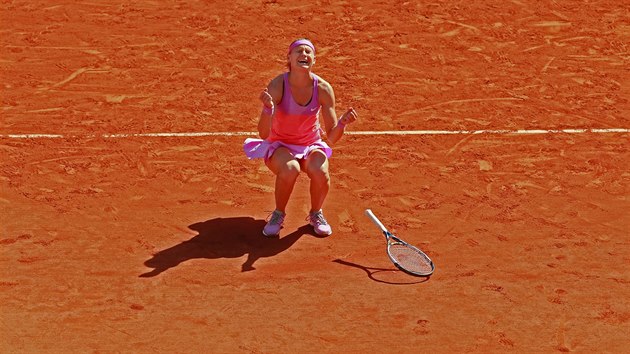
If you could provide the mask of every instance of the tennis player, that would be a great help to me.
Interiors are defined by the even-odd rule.
[[[244,145],[245,154],[250,158],[263,158],[267,166],[275,175],[275,210],[269,215],[267,224],[261,232],[266,236],[275,236],[279,234],[286,216],[285,210],[299,173],[304,171],[310,180],[311,208],[307,219],[317,235],[331,235],[333,230],[323,215],[322,208],[330,187],[329,162],[332,152],[331,146],[341,138],[347,126],[357,119],[357,112],[351,107],[338,120],[335,110],[335,97],[332,86],[327,82],[312,72],[316,59],[316,48],[310,40],[304,38],[293,41],[289,46],[287,56],[288,71],[275,77],[260,94],[259,98],[263,105],[258,124],[258,131],[261,139],[246,139]],[[320,117],[324,124],[324,130],[320,124]],[[322,140],[325,132],[326,141]]]

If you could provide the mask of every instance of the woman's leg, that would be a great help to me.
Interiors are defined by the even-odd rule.
[[[275,196],[276,210],[280,211],[284,213],[298,176],[300,172],[300,164],[289,151],[286,147],[280,147],[274,151],[274,152],[270,159],[266,163],[269,169],[276,175],[275,188]]]
[[[319,211],[322,207],[330,188],[330,179],[328,169],[329,164],[325,153],[320,150],[313,150],[307,157],[303,164],[305,170],[310,179],[311,212]]]

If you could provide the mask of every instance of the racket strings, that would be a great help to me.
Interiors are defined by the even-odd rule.
[[[393,243],[388,246],[388,253],[399,266],[411,272],[419,274],[432,274],[433,268],[431,260],[419,251],[406,245]]]

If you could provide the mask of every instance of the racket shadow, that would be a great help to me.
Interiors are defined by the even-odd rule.
[[[240,268],[242,272],[255,270],[254,264],[258,259],[274,256],[288,249],[302,236],[308,234],[313,235],[312,227],[305,225],[293,232],[282,237],[268,238],[263,236],[261,232],[266,222],[249,217],[232,217],[228,218],[217,218],[193,224],[188,227],[199,234],[188,240],[156,253],[143,264],[153,270],[142,274],[138,277],[154,277],[189,260],[196,259],[206,259],[239,258],[247,254],[247,258]]]
[[[394,275],[397,277],[403,276],[407,278],[418,279],[418,278],[411,277],[404,272],[398,269],[394,268],[389,269],[385,268],[376,268],[363,266],[358,264],[346,261],[339,259],[334,259],[333,262],[363,270],[371,280],[382,283],[393,285],[409,285],[423,283],[428,281],[430,277],[426,277],[419,280],[399,281],[381,279],[388,276],[387,274]]]

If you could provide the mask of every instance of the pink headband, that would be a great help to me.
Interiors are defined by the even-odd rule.
[[[288,54],[290,54],[293,49],[298,46],[303,45],[309,46],[313,51],[313,54],[315,54],[315,48],[311,41],[310,41],[307,39],[301,39],[293,42],[289,47]]]

